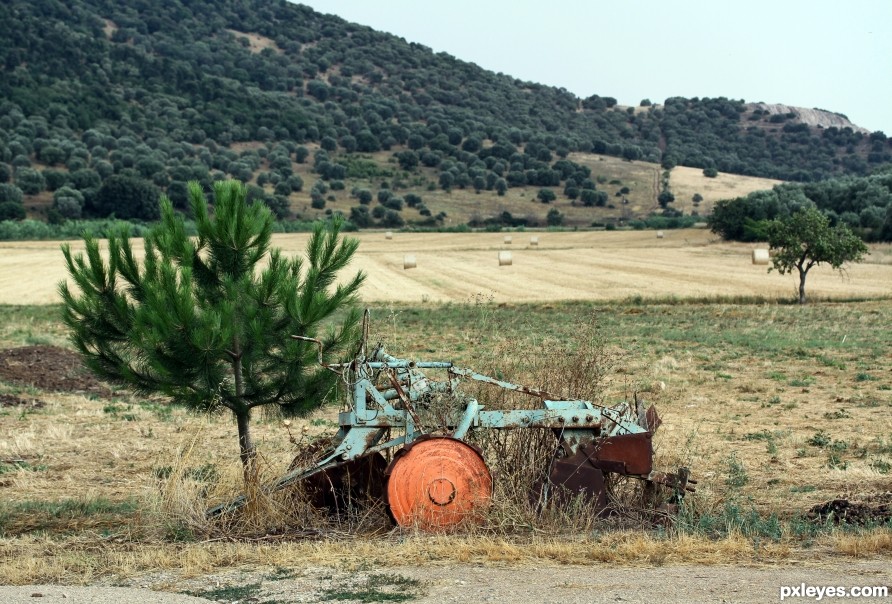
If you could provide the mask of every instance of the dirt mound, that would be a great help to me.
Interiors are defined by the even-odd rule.
[[[32,386],[42,390],[60,392],[75,392],[107,397],[111,397],[111,390],[90,373],[83,365],[80,357],[73,351],[46,345],[38,345],[9,349],[0,351],[0,379],[19,386]]]
[[[839,498],[815,506],[810,509],[807,515],[810,519],[822,522],[831,521],[836,524],[869,525],[883,524],[892,522],[892,491],[888,492]]]
[[[0,394],[0,407],[24,407],[32,409],[41,408],[45,406],[44,402],[37,399],[30,398],[28,399],[23,399],[17,396],[9,394]]]

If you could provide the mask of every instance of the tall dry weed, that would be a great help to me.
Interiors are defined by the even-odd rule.
[[[639,526],[665,522],[668,516],[654,511],[666,502],[671,494],[660,488],[650,488],[639,480],[608,475],[606,484],[610,502],[609,514],[605,515],[592,500],[579,496],[557,497],[544,509],[538,495],[542,482],[546,479],[560,436],[549,429],[518,428],[511,430],[479,430],[469,434],[468,441],[480,448],[494,478],[494,497],[483,529],[501,534],[522,532],[583,533],[608,526]],[[603,406],[612,406],[620,398],[634,405],[637,401],[639,385],[629,383],[628,377],[617,370],[626,366],[630,354],[623,347],[607,339],[594,312],[578,325],[570,340],[544,336],[535,347],[518,348],[513,341],[497,338],[501,328],[491,319],[476,324],[487,328],[496,340],[493,353],[480,371],[496,378],[521,384],[546,392],[555,399],[590,401]],[[489,409],[532,409],[543,407],[541,398],[477,382],[468,382],[462,388]],[[664,451],[662,457],[673,462],[690,459],[690,452]]]
[[[253,539],[279,536],[291,538],[333,536],[340,534],[365,535],[378,533],[391,525],[382,501],[352,501],[348,499],[334,513],[315,507],[300,480],[279,490],[268,488],[282,476],[282,469],[261,454],[256,459],[256,480],[246,486],[242,465],[236,457],[229,463],[210,465],[203,461],[197,447],[201,434],[200,428],[189,441],[169,459],[170,464],[157,469],[146,491],[146,504],[156,528],[167,539]],[[311,467],[331,439],[323,438],[305,443],[292,463],[292,468]],[[206,512],[221,502],[225,504],[239,502],[238,506],[211,517]]]

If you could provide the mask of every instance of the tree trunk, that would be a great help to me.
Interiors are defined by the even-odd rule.
[[[799,271],[800,278],[799,291],[799,305],[806,305],[806,292],[805,287],[807,272],[809,271],[800,268]]]
[[[235,393],[238,400],[238,408],[235,412],[237,421],[239,435],[240,457],[243,467],[243,473],[247,492],[251,491],[250,487],[256,483],[257,471],[255,462],[256,456],[256,450],[250,432],[250,408],[244,402],[244,387],[242,371],[240,342],[237,337],[235,341],[233,367],[235,387]]]
[[[255,463],[256,455],[256,449],[250,433],[250,410],[247,410],[243,413],[237,413],[236,416],[239,436],[240,458],[243,465],[243,473],[246,486],[250,485],[256,477],[256,467]]]

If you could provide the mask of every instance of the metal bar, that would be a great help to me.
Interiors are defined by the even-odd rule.
[[[396,376],[391,372],[389,376],[391,382],[397,392],[399,400],[402,404],[404,410],[408,412],[411,418],[413,426],[419,430],[424,431],[424,429],[420,419],[413,406],[409,397],[402,388]]]
[[[473,399],[467,403],[467,405],[464,412],[455,429],[452,433],[452,438],[463,439],[472,424],[479,417],[479,413],[483,406],[477,401]]]
[[[275,483],[265,490],[270,493],[280,490],[285,487],[316,473],[337,465],[341,461],[337,458],[335,458],[309,468],[303,468],[290,472],[275,482]],[[211,518],[226,513],[235,511],[241,508],[247,503],[247,499],[245,495],[241,495],[228,502],[212,507],[205,512],[207,518]]]
[[[364,393],[367,392],[371,395],[375,402],[382,410],[387,409],[392,407],[388,401],[369,379],[362,379],[362,385],[364,392],[362,398],[364,402],[365,398]]]
[[[355,382],[353,389],[353,411],[363,417],[366,415],[366,408],[365,385],[368,380],[360,379]]]
[[[554,396],[543,390],[533,388],[504,381],[480,374],[468,369],[453,367],[449,370],[451,374],[460,375],[476,381],[492,384],[504,389],[515,391],[546,399],[559,399],[560,397]]]
[[[360,418],[355,413],[348,411],[339,413],[339,425],[345,428],[362,427],[391,427],[402,428],[406,426],[406,419],[407,413],[401,410],[397,410],[391,409],[383,411],[369,413],[373,417],[365,418]]]
[[[402,435],[368,449],[367,453],[369,454],[378,452],[383,451],[389,448],[397,446],[403,444],[407,439],[406,435]]]
[[[577,429],[581,428],[600,429],[602,424],[602,417],[599,409],[558,410],[554,409],[533,409],[531,410],[502,410],[480,411],[477,415],[478,419],[474,427],[502,429],[523,428],[567,428]]]
[[[419,388],[414,385],[408,392],[411,401],[415,401],[430,392],[445,393],[451,392],[453,388],[453,384],[449,382],[427,381],[423,388]],[[399,395],[395,388],[388,389],[379,391],[382,397],[387,400],[397,399]]]
[[[404,369],[421,368],[448,369],[453,367],[452,362],[443,362],[425,361],[419,362],[408,360],[397,360],[391,361],[371,361],[364,364],[372,369],[391,368],[406,368]]]

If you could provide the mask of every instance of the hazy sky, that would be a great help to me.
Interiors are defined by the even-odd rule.
[[[671,96],[731,98],[824,109],[844,114],[856,125],[892,136],[892,0],[743,0],[732,3],[715,0],[553,0],[302,0],[308,7],[384,31],[476,64],[485,69],[544,84],[563,87],[581,97],[596,94],[615,97],[621,104],[636,105],[645,98],[658,103]]]

